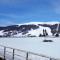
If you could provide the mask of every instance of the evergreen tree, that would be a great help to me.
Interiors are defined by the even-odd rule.
[[[49,35],[48,34],[45,28],[45,36]]]
[[[45,38],[45,30],[43,28],[43,35]]]

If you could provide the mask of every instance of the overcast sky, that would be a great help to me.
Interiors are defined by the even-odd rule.
[[[42,21],[46,22],[47,21],[60,21],[60,0],[0,0],[0,25],[7,25],[16,24],[30,22],[35,22],[38,21],[36,22]]]

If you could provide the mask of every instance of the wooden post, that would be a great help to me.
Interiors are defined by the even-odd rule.
[[[28,60],[28,51],[26,54],[26,60]]]
[[[13,60],[14,60],[14,52],[15,50],[13,48]]]
[[[7,58],[5,58],[6,52],[6,47],[4,47],[4,60]]]

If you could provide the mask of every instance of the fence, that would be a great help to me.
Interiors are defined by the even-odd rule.
[[[53,57],[48,57],[44,55],[39,54],[31,52],[23,51],[25,50],[16,49],[4,46],[0,45],[0,57],[4,58],[6,60],[60,60],[60,59],[52,58]]]

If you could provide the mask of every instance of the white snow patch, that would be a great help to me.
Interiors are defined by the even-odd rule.
[[[0,33],[0,35],[4,35],[3,30],[1,30]]]
[[[18,37],[22,36],[22,33],[17,33],[19,34],[14,35],[14,37]]]
[[[46,30],[48,34],[48,35],[52,35],[51,30],[51,29],[47,27],[39,26],[39,28],[34,30],[32,29],[26,34],[36,35],[34,36],[39,36],[41,33],[43,36],[43,29],[47,29]]]

